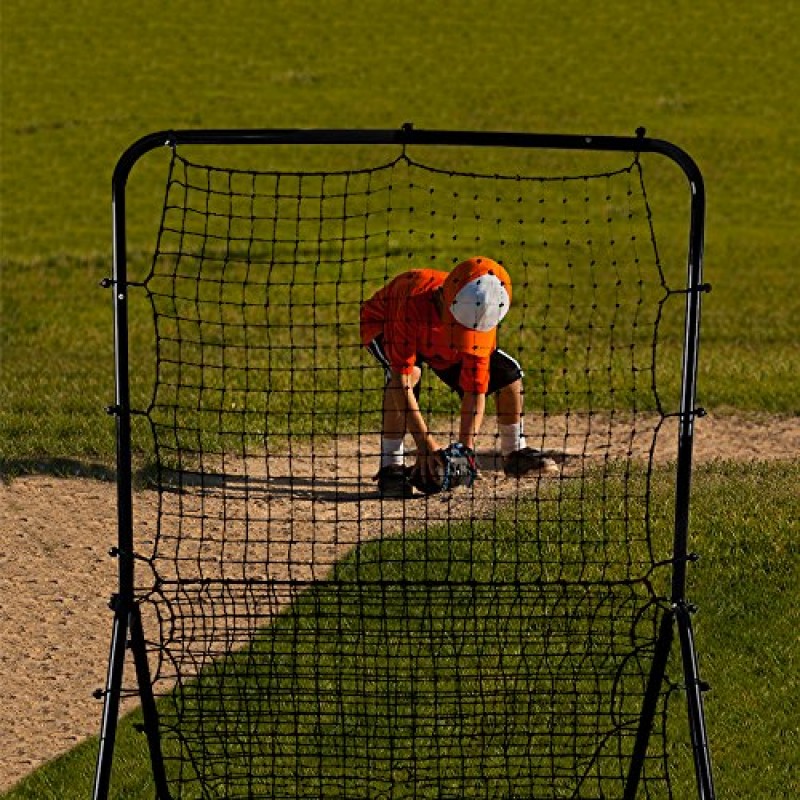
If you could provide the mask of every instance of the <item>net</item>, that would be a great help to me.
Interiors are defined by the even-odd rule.
[[[157,702],[156,741],[173,797],[278,798],[546,798],[671,797],[666,726],[673,685],[664,675],[669,646],[670,494],[657,466],[672,413],[664,405],[680,375],[663,378],[658,345],[674,295],[662,270],[640,159],[597,174],[540,177],[456,171],[401,156],[376,166],[332,172],[234,169],[191,162],[174,150],[157,249],[143,288],[151,306],[155,336],[155,383],[144,416],[152,437],[160,516],[154,541],[138,545],[137,601],[143,620],[150,684]],[[559,474],[506,478],[490,404],[477,451],[482,478],[470,489],[402,501],[380,498],[373,479],[379,465],[383,373],[358,338],[360,305],[392,277],[417,267],[447,271],[467,256],[485,254],[506,265],[514,284],[513,308],[500,327],[499,346],[524,368],[527,444],[570,454]],[[459,399],[425,369],[420,404],[441,442],[457,438]]]

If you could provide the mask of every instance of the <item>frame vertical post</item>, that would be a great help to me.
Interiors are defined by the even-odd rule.
[[[715,796],[705,722],[702,692],[707,688],[699,678],[696,652],[690,618],[695,608],[686,601],[686,579],[688,562],[694,559],[688,550],[689,513],[694,427],[695,419],[705,413],[696,407],[696,393],[699,343],[701,296],[709,287],[703,283],[703,253],[705,210],[705,191],[701,175],[694,164],[690,169],[684,167],[692,191],[686,303],[676,487],[674,543],[673,548],[672,604],[678,630],[687,700],[689,729],[699,796],[700,800],[714,800]]]
[[[116,417],[118,557],[118,592],[111,600],[114,616],[109,664],[104,695],[104,706],[93,795],[93,800],[104,800],[108,797],[118,719],[128,633],[130,622],[129,618],[134,601],[132,476],[129,369],[128,364],[128,330],[125,186],[131,165],[120,161],[114,173],[112,184],[113,244],[113,273],[112,278],[115,342],[115,404],[110,410]]]

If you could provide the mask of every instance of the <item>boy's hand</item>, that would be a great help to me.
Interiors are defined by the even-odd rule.
[[[427,487],[441,486],[442,477],[444,468],[444,461],[437,443],[433,437],[428,435],[423,446],[418,448],[417,461],[412,469],[411,478],[412,485],[427,493],[432,493],[422,488]]]

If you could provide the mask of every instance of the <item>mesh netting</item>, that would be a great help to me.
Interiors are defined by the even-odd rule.
[[[152,546],[138,545],[137,589],[158,716],[158,736],[171,793],[180,798],[602,798],[671,796],[665,730],[671,685],[663,676],[668,642],[662,630],[670,570],[669,495],[656,486],[662,433],[672,416],[663,407],[656,347],[669,289],[659,260],[639,159],[603,174],[551,178],[470,174],[427,166],[405,155],[373,168],[329,173],[236,170],[195,164],[174,152],[157,251],[144,287],[153,310],[157,377],[145,415],[153,437],[160,516]],[[478,444],[480,479],[469,489],[403,500],[380,498],[373,479],[379,465],[384,374],[358,339],[360,305],[391,278],[411,268],[448,269],[478,253],[504,263],[514,282],[513,306],[499,330],[499,343],[524,369],[527,445],[570,454],[558,473],[505,477],[491,401]],[[459,398],[425,368],[420,407],[441,442],[457,439]]]

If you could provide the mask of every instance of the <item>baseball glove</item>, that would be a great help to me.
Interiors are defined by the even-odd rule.
[[[451,490],[461,486],[471,486],[478,474],[477,464],[474,451],[460,443],[454,443],[436,452],[442,463],[441,471],[432,479],[425,481],[417,470],[412,471],[410,481],[412,486],[424,494],[429,495]]]

